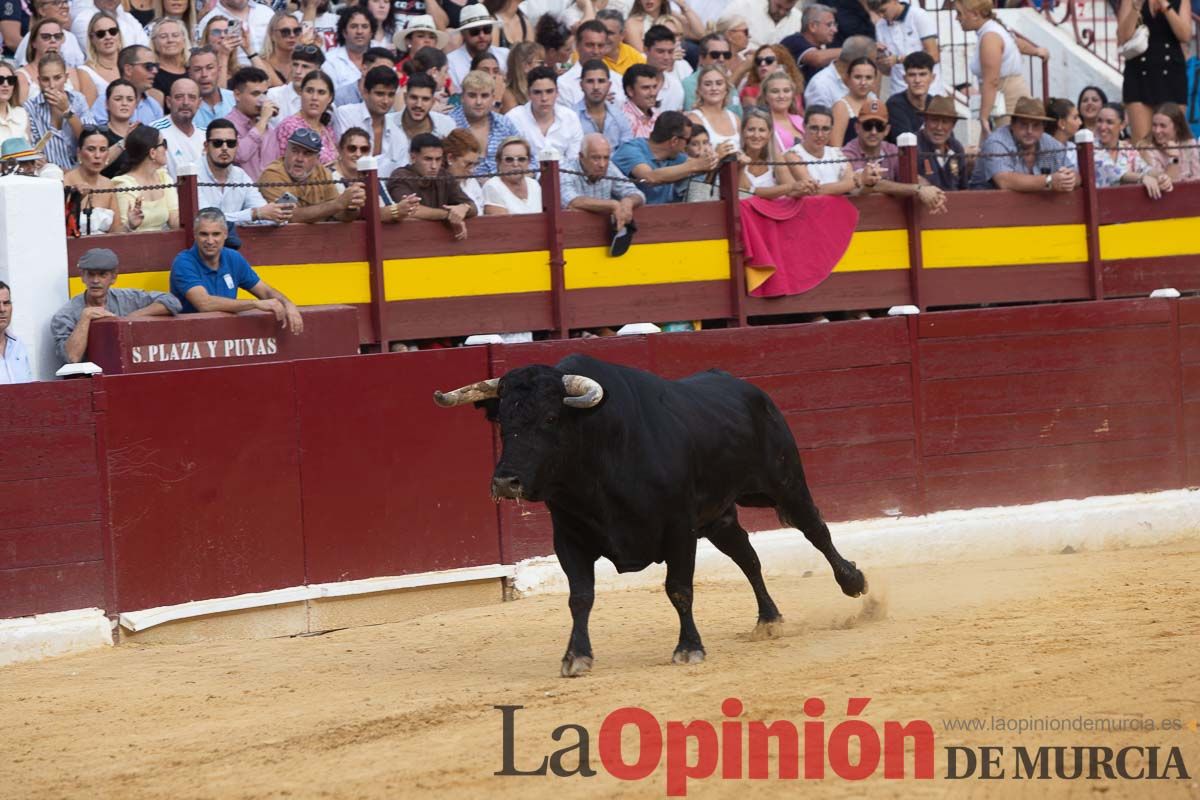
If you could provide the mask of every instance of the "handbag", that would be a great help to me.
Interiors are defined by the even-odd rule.
[[[1119,50],[1121,57],[1126,60],[1130,60],[1141,56],[1149,49],[1149,31],[1147,26],[1140,21],[1133,34],[1127,41],[1120,45]]]

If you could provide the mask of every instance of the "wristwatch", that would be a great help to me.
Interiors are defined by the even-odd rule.
[[[62,113],[62,118],[64,121],[73,118],[75,115],[73,110],[69,109]]]
[[[1052,181],[1053,175],[1048,173],[1045,177],[1045,189],[1050,190],[1052,187]]]

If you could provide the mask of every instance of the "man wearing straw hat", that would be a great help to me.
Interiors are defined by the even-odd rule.
[[[1011,122],[993,131],[985,141],[978,156],[970,181],[970,189],[1006,189],[1019,192],[1041,192],[1045,191],[1070,192],[1080,185],[1079,173],[1069,167],[1066,148],[1044,131],[1045,123],[1051,121],[1041,101],[1023,96],[1016,103],[1010,114]]]
[[[955,124],[964,118],[957,114],[955,103],[949,96],[929,97],[923,112],[924,124],[917,133],[918,175],[930,184],[946,191],[967,190],[970,173],[963,146],[953,135]]]
[[[490,51],[496,58],[502,68],[506,65],[509,49],[492,44],[497,23],[485,6],[481,4],[464,6],[460,16],[460,25],[457,29],[462,38],[463,44],[447,54],[447,58],[453,90],[459,91],[463,79],[470,70],[472,60],[478,55]]]

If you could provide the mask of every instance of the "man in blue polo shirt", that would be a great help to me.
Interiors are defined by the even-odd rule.
[[[288,327],[294,335],[303,331],[303,320],[297,308],[286,296],[261,280],[243,256],[224,247],[228,232],[224,214],[219,208],[204,208],[197,214],[194,227],[195,245],[177,255],[172,265],[170,280],[171,291],[181,302],[184,313],[215,312],[238,313],[256,309],[273,313],[282,327]],[[236,299],[239,287],[254,295],[255,300]]]
[[[686,183],[691,176],[712,171],[720,165],[716,155],[692,158],[684,154],[691,132],[692,122],[679,111],[665,111],[658,118],[648,139],[637,138],[625,142],[612,154],[612,161],[626,176],[635,181],[650,205],[677,202],[686,190]]]

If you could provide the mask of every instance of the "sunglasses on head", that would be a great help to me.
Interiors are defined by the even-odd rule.
[[[861,121],[860,124],[863,130],[871,132],[881,133],[887,128],[887,123],[877,120],[869,120],[867,121]]]
[[[236,138],[229,139],[211,138],[206,141],[215,148],[220,148],[235,149],[239,143]]]
[[[102,39],[112,37],[114,38],[119,36],[119,28],[113,27],[115,28],[101,29],[97,29],[93,31],[93,35],[95,38]]]
[[[706,54],[708,58],[722,60],[728,60],[732,58],[732,51],[710,51]]]
[[[755,65],[760,66],[769,65],[777,63],[777,59],[775,55],[768,56],[755,58]]]

